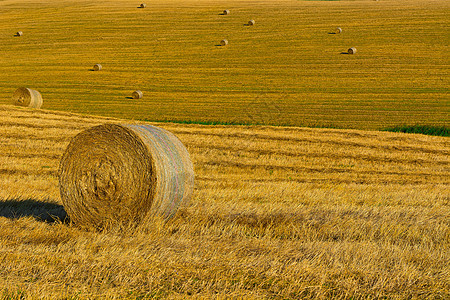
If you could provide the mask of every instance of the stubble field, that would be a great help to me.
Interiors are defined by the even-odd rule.
[[[103,232],[87,232],[67,223],[52,220],[66,217],[58,193],[57,170],[60,157],[72,136],[88,127],[118,120],[0,106],[0,146],[0,284],[4,297],[29,298],[138,298],[232,297],[255,298],[407,298],[444,299],[449,296],[450,234],[449,217],[450,145],[448,138],[395,133],[324,129],[164,124],[164,128],[176,134],[186,146],[195,165],[196,185],[191,206],[183,209],[167,224],[156,223],[135,229]]]
[[[450,297],[450,145],[449,138],[374,131],[382,128],[404,124],[448,125],[448,1],[221,1],[217,0],[153,1],[144,10],[132,1],[0,1],[0,6],[0,299],[204,298],[343,299],[445,299]],[[136,228],[111,229],[103,232],[82,230],[67,220],[59,195],[57,169],[62,154],[71,138],[81,131],[97,124],[132,122],[147,120],[346,127],[350,129],[262,126],[238,126],[162,123],[150,123],[173,132],[186,146],[194,163],[196,184],[192,202],[167,223],[157,222]],[[7,106],[15,88],[23,85],[40,90],[44,98],[44,111]],[[145,92],[142,100],[127,99],[136,88]],[[357,55],[340,54],[353,45],[358,49]],[[104,65],[101,72],[89,71],[96,62]],[[216,46],[223,37],[231,41],[227,47]],[[343,34],[329,34],[338,26],[343,28]],[[250,19],[257,21],[254,27],[243,26]],[[231,10],[230,16],[218,15],[226,8]],[[25,33],[23,37],[12,37],[19,29]]]
[[[139,2],[127,0],[110,1],[51,1],[0,0],[0,103],[7,104],[16,87],[25,86],[40,90],[45,99],[44,107],[48,109],[154,121],[172,120],[184,121],[307,126],[365,129],[379,129],[400,125],[448,125],[449,51],[448,16],[450,5],[448,1],[435,0],[327,1],[243,1],[199,0],[165,1],[157,0],[149,2],[146,9],[138,9]],[[136,88],[144,92],[144,99],[137,101],[127,99]],[[90,72],[95,63],[103,64],[102,72]],[[357,55],[343,54],[351,47],[357,47]],[[229,39],[229,46],[218,46],[221,39]],[[251,18],[257,22],[254,26],[244,26]],[[342,34],[331,34],[337,27],[343,28]],[[25,34],[20,38],[12,36],[19,30]],[[231,15],[219,15],[225,9],[230,9]]]

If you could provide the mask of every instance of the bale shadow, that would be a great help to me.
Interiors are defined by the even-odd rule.
[[[328,34],[337,34],[334,32],[328,32]]]
[[[342,52],[339,54],[350,54],[347,52]]]
[[[0,217],[5,217],[11,219],[16,219],[24,217],[32,217],[39,221],[43,222],[52,223],[60,221],[64,223],[68,223],[69,219],[65,210],[63,206],[55,203],[51,203],[33,199],[0,199]]]
[[[124,98],[128,99],[134,99],[134,98],[130,96],[128,96]]]

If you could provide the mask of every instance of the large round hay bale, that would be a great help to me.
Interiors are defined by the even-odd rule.
[[[224,40],[221,40],[220,44],[222,45],[220,46],[224,46],[228,45],[228,40],[227,39],[223,39]]]
[[[43,100],[41,95],[37,90],[29,89],[31,88],[19,87],[14,93],[12,97],[13,104],[17,106],[21,106],[34,108],[38,108],[38,109],[42,106],[43,102]]]
[[[21,31],[17,31],[19,32],[16,32],[15,36],[20,36],[18,37],[23,36],[23,32]]]
[[[142,91],[138,90],[137,90],[133,92],[132,95],[133,99],[142,99],[143,95]]]
[[[100,64],[95,64],[93,68],[94,71],[98,71],[102,70],[102,65]]]
[[[337,27],[335,31],[336,34],[338,34],[342,33],[342,29],[339,27]]]
[[[230,10],[227,9],[223,11],[223,15],[229,15],[230,14]]]
[[[248,23],[248,26],[252,26],[255,25],[255,21],[254,20],[250,20]]]
[[[357,50],[355,49],[357,48],[352,47],[348,49],[348,54],[355,54]]]
[[[137,224],[156,216],[166,218],[173,216],[179,207],[187,205],[190,200],[194,186],[194,169],[187,150],[178,138],[170,132],[150,125],[110,124],[105,124],[88,129],[75,136],[69,144],[62,157],[59,167],[59,181],[61,200],[68,215],[73,222],[83,227],[103,228],[116,224]]]
[[[142,8],[146,8],[147,5],[145,3],[141,3],[139,7]]]

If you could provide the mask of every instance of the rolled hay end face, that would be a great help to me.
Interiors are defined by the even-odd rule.
[[[250,20],[248,23],[248,26],[252,26],[255,25],[255,21],[254,20]]]
[[[230,14],[230,10],[227,9],[223,11],[223,15],[229,15]]]
[[[12,97],[12,101],[14,105],[19,106],[34,108],[40,109],[43,103],[42,95],[37,90],[29,89],[31,88],[19,87],[14,93]]]
[[[23,36],[23,32],[21,31],[17,31],[19,32],[16,32],[15,36],[19,36],[17,37]]]
[[[339,27],[337,27],[335,31],[336,34],[338,34],[342,33],[342,29]]]
[[[141,8],[145,8],[148,6],[144,3],[141,3],[139,7]]]
[[[352,47],[348,49],[348,53],[351,54],[355,54],[357,52],[356,48]]]
[[[220,44],[222,45],[220,46],[225,46],[229,44],[227,43],[229,43],[227,39],[222,39],[224,40],[221,40]]]
[[[193,166],[188,153],[181,141],[170,132],[150,125],[106,124],[88,129],[80,133],[71,140],[61,160],[58,173],[61,199],[68,215],[73,222],[81,226],[100,229],[111,224],[138,224],[153,217],[160,217],[167,219],[173,216],[180,207],[187,206],[190,201],[194,186],[194,173]]]
[[[100,64],[95,64],[93,68],[94,71],[98,71],[102,70],[102,65]]]
[[[141,92],[143,91],[137,90],[133,92],[132,95],[133,99],[142,99],[143,97],[143,93]]]

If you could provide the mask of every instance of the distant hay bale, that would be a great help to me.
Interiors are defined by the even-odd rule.
[[[139,7],[142,8],[146,8],[147,5],[145,3],[141,3]]]
[[[220,44],[222,45],[220,46],[224,46],[228,45],[228,40],[227,39],[223,39],[224,40],[221,40]]]
[[[83,227],[94,227],[100,229],[115,224],[137,224],[155,217],[170,218],[175,214],[179,207],[187,205],[190,200],[194,186],[194,169],[187,150],[178,138],[166,130],[149,125],[111,124],[104,124],[83,131],[73,138],[66,149],[61,159],[58,172],[61,200],[68,215],[73,222]]]
[[[355,54],[357,50],[355,49],[357,48],[352,47],[348,49],[348,53],[351,54]]]
[[[43,100],[41,95],[37,90],[29,89],[31,88],[19,87],[14,93],[12,97],[13,104],[17,106],[21,106],[26,107],[35,108],[39,109],[42,105],[43,104]]]
[[[248,23],[248,26],[252,26],[255,25],[255,21],[254,20],[250,20]]]
[[[93,71],[98,71],[102,70],[102,65],[100,64],[95,64],[93,68],[95,70]]]
[[[230,14],[230,10],[227,9],[223,11],[223,15],[229,15]]]
[[[337,27],[335,31],[336,34],[338,34],[342,33],[342,29],[339,27]]]
[[[20,36],[18,37],[23,36],[23,32],[21,31],[17,31],[19,32],[16,32],[15,36]]]
[[[143,95],[142,91],[138,90],[137,90],[133,92],[132,95],[133,99],[142,99]]]

